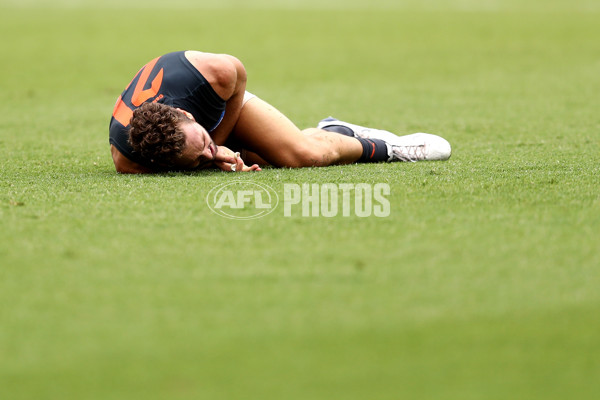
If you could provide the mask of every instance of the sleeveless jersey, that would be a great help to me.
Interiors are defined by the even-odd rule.
[[[148,166],[147,162],[137,153],[133,150],[128,140],[129,136],[130,121],[134,110],[146,102],[157,102],[180,108],[191,113],[197,122],[209,132],[213,131],[220,123],[225,113],[225,101],[219,97],[201,73],[186,59],[184,50],[167,54],[152,60],[141,69],[118,98],[114,108],[109,127],[109,142],[113,145],[127,158],[140,164]]]

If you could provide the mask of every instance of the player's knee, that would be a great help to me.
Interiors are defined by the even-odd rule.
[[[285,166],[293,168],[320,166],[328,165],[327,158],[327,154],[320,148],[307,143],[307,144],[295,146],[294,148],[289,150],[286,156],[286,164]]]

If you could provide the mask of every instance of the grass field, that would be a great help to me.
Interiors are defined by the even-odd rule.
[[[157,1],[108,1],[96,6],[80,1],[0,1],[1,70],[0,161],[0,399],[44,399],[596,399],[600,397],[600,108],[600,7],[593,1],[407,1],[283,1],[173,2],[173,9]],[[204,199],[210,190],[235,176],[214,171],[146,176],[116,175],[108,150],[108,124],[114,101],[142,64],[163,53],[184,48],[235,54],[246,64],[249,89],[282,110],[303,128],[328,115],[401,133],[423,131],[441,134],[454,145],[449,162],[363,165],[298,170],[270,169],[241,177],[283,191],[284,183],[388,183],[391,187],[389,218],[309,218],[277,212],[249,222],[226,219],[211,213]]]

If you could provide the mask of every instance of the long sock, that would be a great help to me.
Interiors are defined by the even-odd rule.
[[[388,154],[388,149],[386,144],[383,140],[377,139],[373,139],[357,138],[361,143],[363,148],[363,152],[360,158],[357,162],[365,163],[370,162],[376,162],[387,161],[389,157]]]
[[[376,162],[387,161],[389,157],[386,143],[382,140],[378,139],[368,139],[356,137],[361,143],[363,148],[363,152],[360,158],[357,162],[365,163],[370,162]],[[331,125],[323,128],[323,130],[334,132],[351,137],[355,137],[353,130],[348,127],[339,125]]]
[[[353,137],[355,136],[353,130],[348,127],[339,125],[331,125],[323,128],[321,129],[328,131],[339,133],[348,136]]]

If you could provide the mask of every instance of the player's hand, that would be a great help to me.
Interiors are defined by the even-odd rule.
[[[223,146],[219,146],[214,162],[217,167],[224,171],[233,172],[261,171],[261,169],[256,163],[251,166],[247,166],[242,159],[239,154],[234,152],[228,148]]]

